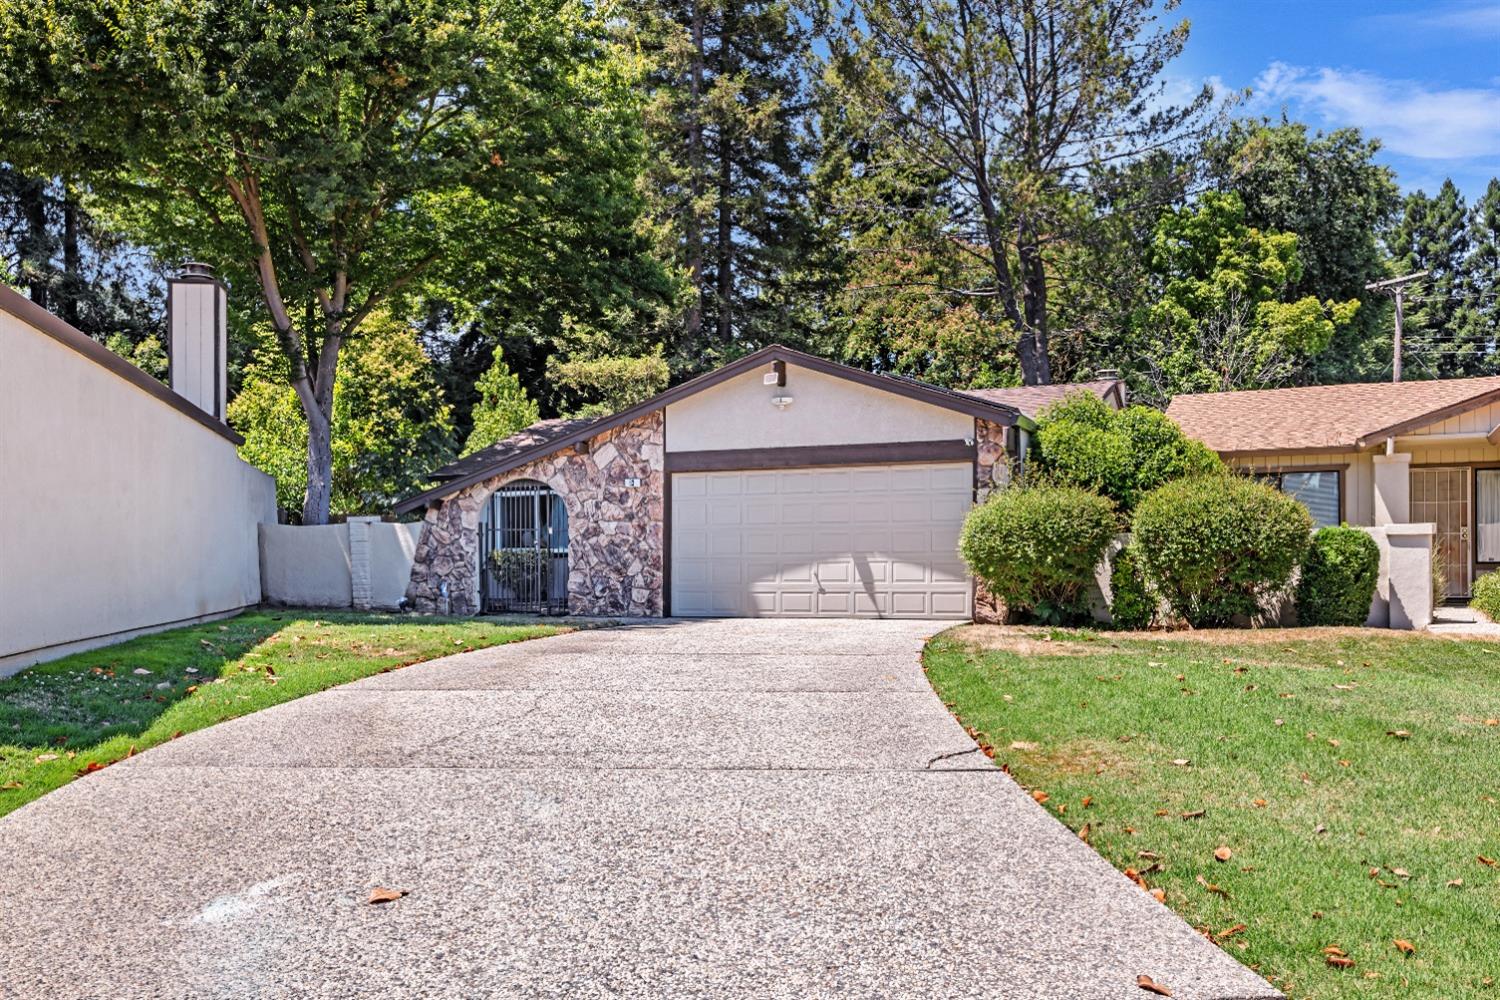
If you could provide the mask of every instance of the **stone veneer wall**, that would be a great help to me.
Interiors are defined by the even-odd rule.
[[[660,410],[590,439],[586,454],[570,447],[469,487],[427,510],[406,595],[417,611],[466,615],[478,612],[478,530],[481,509],[492,493],[507,482],[529,478],[545,483],[563,498],[569,521],[569,612],[577,615],[661,616],[663,612],[664,497],[664,416]],[[640,487],[625,487],[628,478],[640,478]],[[446,602],[441,592],[444,581],[449,586]]]
[[[983,503],[992,492],[1009,484],[1012,471],[1011,461],[1005,450],[1005,426],[976,418],[976,472],[975,495],[976,503]],[[982,581],[975,577],[974,582],[974,621],[988,623],[1005,623],[1006,609],[995,597],[988,593]]]

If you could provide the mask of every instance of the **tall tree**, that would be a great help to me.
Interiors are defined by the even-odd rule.
[[[646,122],[651,154],[642,179],[661,253],[675,264],[685,284],[680,320],[667,335],[669,360],[676,370],[699,370],[724,357],[804,334],[787,323],[807,325],[795,309],[817,233],[807,212],[807,165],[811,156],[807,70],[810,49],[806,32],[787,0],[635,0],[631,21],[638,42],[648,55]]]
[[[1461,330],[1464,340],[1485,345],[1492,356],[1500,351],[1500,178],[1493,178],[1484,193],[1472,206],[1469,225],[1470,252],[1464,264],[1463,287],[1464,303]]]
[[[226,265],[241,289],[256,288],[287,363],[287,376],[308,427],[303,521],[325,523],[333,487],[332,417],[341,350],[373,312],[412,292],[469,302],[498,261],[512,269],[511,281],[589,266],[599,287],[627,280],[640,255],[634,244],[636,129],[625,62],[616,56],[601,16],[582,0],[311,0],[201,0],[184,4],[100,0],[19,0],[0,9],[0,119],[5,145],[44,162],[61,157],[89,168],[88,185],[115,205],[133,233],[165,255],[188,255]]]
[[[1304,382],[1347,382],[1388,376],[1390,367],[1391,315],[1388,301],[1367,291],[1364,285],[1385,275],[1386,255],[1381,239],[1398,212],[1401,200],[1392,169],[1374,161],[1381,144],[1350,127],[1327,133],[1313,132],[1301,122],[1245,119],[1229,122],[1206,142],[1200,160],[1208,187],[1237,195],[1244,206],[1244,223],[1262,231],[1296,234],[1301,274],[1286,293],[1295,297],[1311,296],[1321,301],[1358,299],[1362,306],[1349,323],[1336,331],[1331,348],[1316,355],[1294,378]]]
[[[505,361],[502,348],[494,349],[492,365],[478,381],[479,399],[472,411],[472,429],[468,435],[463,450],[464,456],[483,449],[537,422],[539,415],[537,404],[529,398],[519,380],[511,371]]]
[[[1403,331],[1403,354],[1407,371],[1418,377],[1462,377],[1492,372],[1494,360],[1491,346],[1461,325],[1464,302],[1464,269],[1469,253],[1469,220],[1463,197],[1451,180],[1446,180],[1433,198],[1418,190],[1404,199],[1402,215],[1387,239],[1398,273],[1429,272],[1428,276],[1408,290]]]
[[[1164,68],[1181,52],[1188,24],[1158,25],[1158,14],[1178,4],[1151,0],[844,0],[831,24],[828,39],[833,71],[848,98],[871,108],[878,133],[874,139],[912,165],[935,169],[946,181],[951,208],[945,228],[952,242],[982,263],[984,280],[963,291],[996,300],[1002,320],[995,340],[1013,343],[1025,384],[1050,383],[1049,300],[1056,269],[1067,262],[1056,250],[1073,242],[1098,220],[1090,188],[1108,166],[1130,162],[1194,135],[1213,96],[1207,87],[1184,107],[1170,107],[1162,100]]]

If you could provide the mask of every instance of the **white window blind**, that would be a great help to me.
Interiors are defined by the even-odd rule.
[[[1304,504],[1310,512],[1317,527],[1336,526],[1341,520],[1340,476],[1336,471],[1318,471],[1314,472],[1286,472],[1281,475],[1281,490]]]
[[[1476,472],[1476,488],[1477,562],[1500,562],[1500,469],[1483,469]]]

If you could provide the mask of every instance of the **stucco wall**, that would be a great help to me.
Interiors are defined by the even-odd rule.
[[[506,483],[527,478],[545,483],[564,499],[569,521],[569,612],[582,615],[662,615],[663,605],[664,505],[663,412],[659,410],[588,440],[586,452],[568,448],[468,488],[427,509],[407,595],[414,609],[427,613],[473,614],[479,609],[479,525],[481,509],[491,494]]]
[[[0,309],[0,673],[136,632],[226,613],[261,601],[256,525],[276,518],[274,483],[239,458],[232,442],[9,312]]]
[[[260,557],[265,602],[291,606],[396,609],[404,598],[422,525],[413,523],[386,523],[373,518],[350,519],[350,523],[319,526],[262,525],[260,529]]]
[[[750,371],[666,407],[666,450],[685,451],[856,444],[878,444],[907,441],[954,440],[974,437],[973,417],[793,365],[787,365],[786,386],[764,385],[762,379],[771,367]],[[776,396],[790,396],[794,403],[780,410],[769,401]]]

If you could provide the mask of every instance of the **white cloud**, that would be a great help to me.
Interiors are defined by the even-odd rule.
[[[1251,105],[1264,110],[1267,106],[1294,102],[1304,106],[1332,126],[1353,125],[1380,139],[1390,152],[1421,159],[1446,160],[1500,155],[1500,87],[1436,89],[1414,82],[1389,79],[1359,70],[1311,69],[1274,62],[1255,80]]]
[[[1479,2],[1461,4],[1423,11],[1373,15],[1366,19],[1382,26],[1470,32],[1484,35],[1500,35],[1500,3]]]

